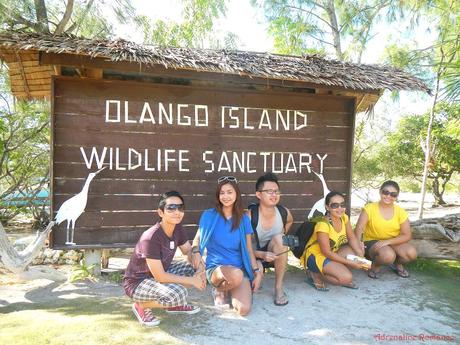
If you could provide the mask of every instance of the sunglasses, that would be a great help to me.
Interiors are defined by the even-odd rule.
[[[168,204],[164,206],[164,210],[167,212],[172,213],[177,210],[177,211],[182,212],[186,211],[185,210],[185,208],[184,204]]]
[[[219,184],[226,181],[238,183],[237,179],[233,176],[225,176],[218,178],[217,183]]]
[[[391,192],[387,190],[385,190],[385,189],[381,191],[382,194],[386,196],[391,196],[392,198],[396,198],[398,197],[398,193],[396,192]]]
[[[328,206],[333,209],[338,209],[339,207],[342,208],[346,208],[346,203],[332,203]]]
[[[268,194],[269,195],[280,195],[281,193],[281,191],[280,190],[268,189],[264,189],[266,190],[261,190],[258,192],[264,192]]]

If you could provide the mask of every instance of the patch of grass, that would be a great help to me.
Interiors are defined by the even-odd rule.
[[[438,276],[451,277],[455,277],[460,278],[460,261],[454,260],[446,260],[430,259],[420,258],[407,266],[413,271]]]
[[[107,279],[112,282],[117,284],[121,284],[122,282],[123,276],[123,272],[117,272],[119,271],[115,272],[113,272],[106,275]]]
[[[407,266],[411,273],[416,274],[430,289],[435,297],[437,302],[448,304],[453,310],[460,310],[460,296],[458,292],[460,284],[460,261],[454,260],[444,260],[419,258],[414,262],[408,265]]]
[[[9,305],[0,309],[1,344],[20,344],[29,345],[49,344],[53,345],[78,343],[85,344],[114,344],[118,345],[147,344],[168,344],[181,345],[186,343],[174,335],[178,327],[179,318],[171,318],[163,312],[159,312],[160,316],[165,315],[165,319],[159,327],[153,328],[146,328],[140,325],[132,314],[129,300],[125,298],[118,298],[102,299],[85,297],[73,299],[59,299],[51,302],[31,303],[22,302]]]

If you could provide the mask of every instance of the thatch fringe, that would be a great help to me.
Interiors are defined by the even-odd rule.
[[[145,46],[121,39],[112,41],[106,40],[93,40],[68,36],[57,36],[28,33],[7,32],[0,34],[0,49],[34,50],[55,53],[67,53],[107,58],[113,61],[126,61],[149,65],[162,65],[167,68],[245,75],[252,77],[298,81],[334,87],[356,90],[418,90],[430,92],[426,84],[420,79],[400,70],[388,66],[356,64],[326,59],[315,55],[291,56],[242,51],[216,50],[162,47]]]

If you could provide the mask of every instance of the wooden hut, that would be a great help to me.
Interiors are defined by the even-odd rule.
[[[76,220],[75,241],[78,248],[130,247],[136,242],[140,234],[154,222],[158,194],[175,188],[185,196],[187,210],[184,224],[192,237],[201,212],[213,205],[217,177],[232,174],[237,177],[246,202],[254,201],[254,180],[268,170],[278,174],[283,194],[281,202],[291,210],[297,222],[305,219],[327,190],[338,190],[349,194],[351,186],[352,155],[355,114],[372,108],[384,90],[418,90],[430,92],[424,82],[404,72],[389,67],[348,63],[325,59],[317,56],[289,56],[241,51],[213,50],[143,46],[120,39],[112,41],[21,33],[2,33],[0,37],[0,58],[8,65],[13,95],[20,99],[46,97],[52,102],[51,124],[52,128],[52,213],[56,212],[65,200],[80,192],[89,173],[106,166],[90,183],[86,211]],[[52,244],[56,248],[66,248],[65,224],[61,224],[58,230],[53,232]]]

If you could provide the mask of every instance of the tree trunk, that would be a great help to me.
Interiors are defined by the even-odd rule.
[[[0,223],[0,261],[4,264],[5,268],[14,273],[20,273],[27,269],[27,266],[37,257],[54,225],[54,221],[51,221],[43,232],[37,232],[35,240],[31,243],[21,252],[17,252],[9,240],[1,222]]]
[[[443,187],[440,191],[439,177],[437,177],[433,179],[432,186],[432,191],[435,201],[434,205],[436,206],[445,205],[446,203],[443,199],[443,195],[444,191]]]
[[[34,0],[37,22],[40,32],[43,33],[49,34],[50,33],[49,28],[49,22],[47,14],[47,10],[46,5],[44,0]]]
[[[66,6],[65,12],[63,17],[57,26],[55,31],[54,34],[58,35],[62,34],[65,30],[65,28],[69,21],[73,12],[74,0],[68,0]]]
[[[329,0],[325,6],[326,7],[326,11],[330,20],[331,27],[333,39],[333,45],[335,49],[337,57],[338,60],[343,61],[344,58],[343,53],[341,47],[341,41],[339,27],[335,9],[334,0]]]
[[[422,147],[425,153],[424,170],[423,169],[422,181],[421,196],[419,208],[418,213],[418,219],[423,219],[423,209],[425,200],[426,190],[426,186],[428,174],[428,169],[430,160],[431,152],[431,133],[434,116],[435,109],[437,102],[439,92],[440,78],[440,67],[437,74],[436,85],[432,107],[430,112],[430,116],[428,126],[425,146]]]

